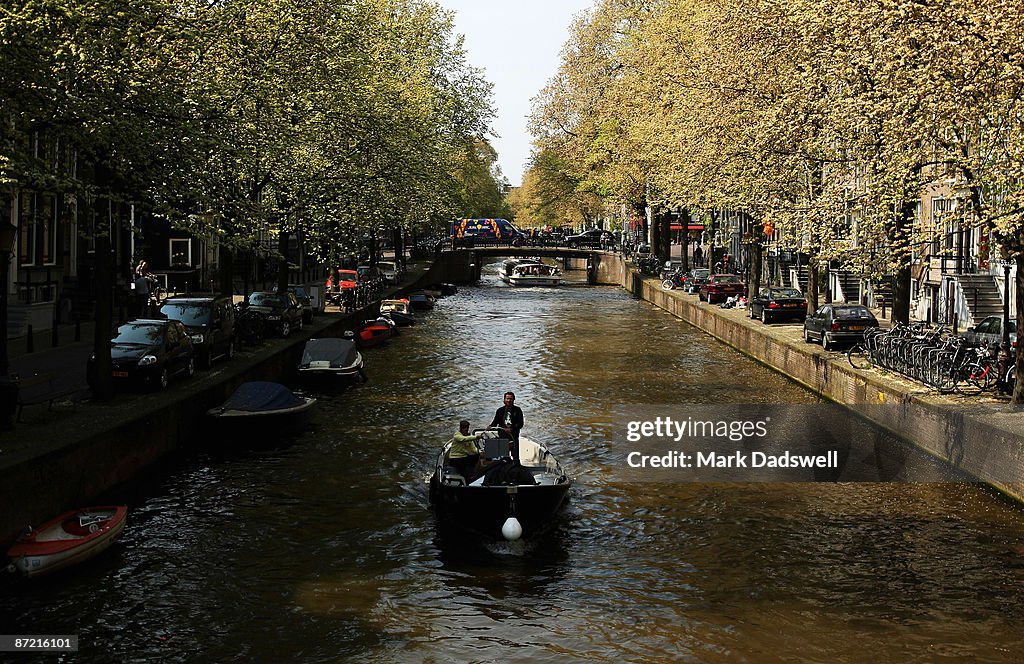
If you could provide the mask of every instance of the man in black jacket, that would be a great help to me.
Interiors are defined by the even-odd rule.
[[[523,412],[519,407],[514,405],[515,397],[514,392],[505,392],[504,397],[504,405],[496,411],[490,427],[496,427],[503,431],[505,436],[509,437],[514,443],[511,447],[513,459],[517,464],[519,460],[518,449],[519,434],[524,422]]]

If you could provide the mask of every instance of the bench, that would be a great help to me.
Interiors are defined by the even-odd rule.
[[[59,374],[55,372],[36,374],[15,380],[19,388],[18,394],[16,422],[21,422],[23,407],[47,403],[49,411],[56,400],[74,393],[77,389],[59,385]]]

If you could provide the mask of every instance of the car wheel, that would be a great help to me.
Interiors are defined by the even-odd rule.
[[[290,335],[291,329],[290,323],[287,321],[282,321],[281,336],[283,337],[287,337]]]
[[[809,331],[805,328],[804,327],[803,334],[803,338],[805,343],[812,343],[812,339],[811,339]]]
[[[194,357],[189,357],[186,363],[184,370],[186,377],[192,377],[195,373],[196,368],[195,363]]]
[[[760,317],[763,324],[769,324],[770,318],[767,309],[762,308]]]
[[[167,369],[163,368],[158,376],[156,383],[157,389],[162,390],[166,389],[169,383],[169,375]]]
[[[304,322],[302,318],[300,318],[297,325],[297,330],[301,332],[304,326]]]
[[[830,336],[826,333],[822,335],[822,346],[825,351],[831,351],[834,347],[834,343]]]

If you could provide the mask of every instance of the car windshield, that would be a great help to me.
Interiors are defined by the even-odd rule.
[[[834,308],[834,317],[839,319],[862,318],[871,318],[872,314],[864,307],[851,307],[847,308]]]
[[[308,297],[306,293],[302,287],[292,286],[288,289],[299,298],[304,298]]]
[[[733,275],[720,275],[715,277],[715,284],[734,284],[741,283],[740,277]]]
[[[121,344],[131,344],[152,345],[160,342],[164,335],[164,325],[156,323],[129,323],[119,327],[117,335],[112,339],[112,343]]]
[[[778,298],[801,298],[802,294],[800,291],[794,288],[781,288],[769,291],[769,297]]]
[[[270,293],[257,292],[249,295],[249,304],[257,306],[283,306],[283,299],[281,295]]]
[[[167,301],[160,309],[161,313],[168,318],[180,321],[187,326],[192,326],[209,324],[211,316],[212,309],[209,305],[183,302]]]

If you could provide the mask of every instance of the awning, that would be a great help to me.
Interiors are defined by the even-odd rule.
[[[693,230],[702,231],[705,229],[705,226],[701,224],[690,224],[687,228],[688,231],[695,231]],[[683,230],[681,224],[670,224],[670,231],[679,231]]]

